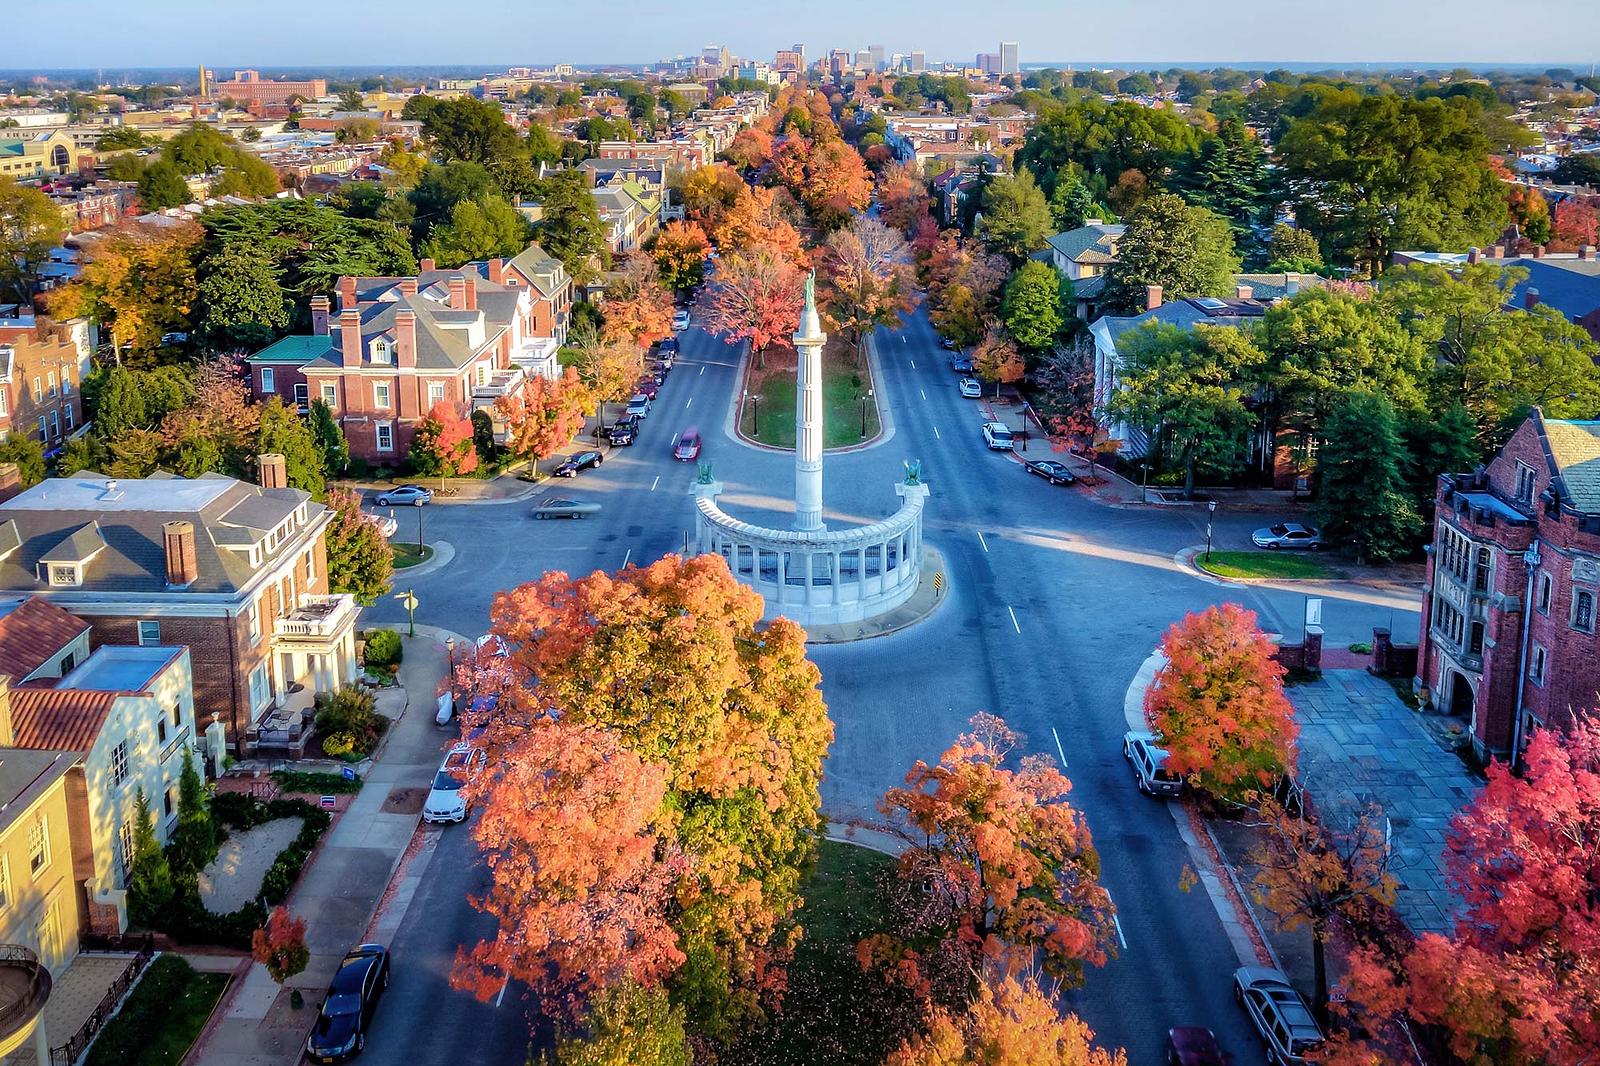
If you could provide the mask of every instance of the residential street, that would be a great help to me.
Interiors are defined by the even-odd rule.
[[[1028,475],[1014,459],[982,447],[980,402],[961,398],[936,335],[920,310],[900,333],[880,333],[878,395],[891,406],[893,436],[880,446],[826,458],[824,495],[829,522],[867,522],[894,511],[902,459],[919,458],[931,489],[925,537],[946,559],[947,600],[931,618],[891,637],[812,649],[837,733],[823,788],[825,810],[832,820],[875,819],[874,801],[919,758],[935,759],[977,710],[993,711],[1027,734],[1029,748],[1062,758],[1103,857],[1104,880],[1120,911],[1121,955],[1066,997],[1107,1046],[1126,1046],[1131,1063],[1156,1062],[1170,1025],[1213,1027],[1236,1063],[1260,1063],[1261,1048],[1229,994],[1228,976],[1238,963],[1207,894],[1180,890],[1180,872],[1191,859],[1167,811],[1135,791],[1120,752],[1124,691],[1166,628],[1186,612],[1231,599],[1259,612],[1263,628],[1297,636],[1304,608],[1299,592],[1206,582],[1172,560],[1176,552],[1205,541],[1204,508],[1112,507]],[[550,487],[603,506],[599,515],[579,522],[532,522],[528,502],[427,508],[427,538],[451,543],[454,561],[414,578],[396,574],[396,589],[415,588],[419,620],[472,636],[484,632],[493,593],[553,568],[578,573],[648,562],[684,546],[695,465],[671,460],[671,445],[682,428],[698,424],[706,441],[703,456],[726,487],[719,503],[740,517],[765,513],[785,525],[792,485],[792,457],[749,448],[728,437],[729,405],[737,389],[737,351],[696,328],[683,335],[683,351],[634,447],[612,450],[602,467]],[[463,898],[484,884],[463,826],[444,829],[395,941],[396,982],[369,1050],[377,1061],[434,1060],[466,1045],[487,1062],[522,1060],[514,989],[496,1007],[447,990],[443,979],[455,949],[482,926]],[[1369,639],[1373,625],[1391,626],[1398,640],[1415,639],[1418,615],[1355,599],[1327,599],[1323,609],[1327,648]],[[1217,513],[1215,545],[1242,549],[1263,515]],[[404,623],[404,609],[391,597],[368,612],[372,622]]]

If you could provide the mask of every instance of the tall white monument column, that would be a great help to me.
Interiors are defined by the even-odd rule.
[[[797,352],[795,487],[795,529],[802,532],[823,531],[822,464],[824,442],[821,356],[826,337],[821,328],[814,295],[814,274],[806,280],[804,305],[798,331],[792,338]]]

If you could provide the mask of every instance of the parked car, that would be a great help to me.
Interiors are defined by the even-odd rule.
[[[650,398],[640,393],[635,393],[628,401],[626,415],[642,418],[648,415],[651,407]]]
[[[575,477],[580,471],[593,467],[597,467],[603,463],[604,457],[597,451],[584,451],[569,457],[554,470],[554,476],[561,477]]]
[[[1159,738],[1150,732],[1138,731],[1125,732],[1122,748],[1124,756],[1131,763],[1137,788],[1148,795],[1168,797],[1180,795],[1183,788],[1183,779],[1165,768],[1169,753],[1159,747]]]
[[[423,821],[430,823],[463,822],[468,815],[468,804],[460,792],[466,780],[481,770],[486,760],[485,752],[465,744],[457,744],[449,751],[436,774],[423,809]]]
[[[1024,464],[1029,473],[1045,478],[1051,485],[1070,485],[1075,483],[1076,478],[1069,468],[1062,463],[1052,460],[1028,460]]]
[[[369,517],[377,526],[381,534],[387,539],[393,537],[398,530],[398,521],[390,515],[382,515],[374,513],[369,513]]]
[[[1303,1066],[1305,1054],[1323,1043],[1324,1036],[1310,1009],[1282,972],[1267,967],[1241,967],[1234,972],[1233,982],[1235,999],[1244,1009],[1267,1046],[1268,1066]]]
[[[674,447],[673,458],[678,461],[693,461],[700,455],[702,444],[701,437],[696,427],[689,427],[679,437]]]
[[[946,350],[953,351],[957,349],[956,343],[950,338],[941,336],[940,341],[941,347]]]
[[[672,325],[674,330],[681,331],[688,329],[691,323],[691,314],[689,310],[685,309],[680,309],[674,312]]]
[[[667,375],[673,367],[673,361],[671,353],[663,353],[663,355],[652,364],[652,372],[661,380],[663,384]]]
[[[580,519],[599,512],[601,508],[600,504],[588,501],[581,501],[563,497],[542,500],[534,506],[531,513],[534,519],[567,518]]]
[[[635,385],[635,394],[652,401],[657,397],[659,386],[652,374],[639,379]]]
[[[988,448],[995,450],[1013,451],[1014,447],[1014,438],[1012,432],[1003,422],[985,422],[982,428],[983,438]]]
[[[669,359],[669,365],[671,357],[679,351],[679,343],[676,337],[668,337],[659,342],[659,351],[663,358]]]
[[[359,1054],[364,1048],[366,1035],[379,1000],[390,981],[390,955],[384,946],[370,943],[360,945],[346,954],[334,976],[306,1044],[306,1055],[315,1062],[335,1062]]]
[[[1214,1034],[1207,1027],[1173,1027],[1169,1030],[1167,1062],[1169,1066],[1225,1066],[1225,1059]]]
[[[383,491],[376,499],[377,506],[407,505],[421,506],[430,502],[432,498],[432,490],[420,485],[410,484]]]
[[[1320,530],[1299,523],[1287,522],[1256,530],[1252,535],[1252,541],[1259,548],[1270,550],[1288,549],[1321,550]]]
[[[982,394],[982,384],[977,379],[970,377],[962,377],[959,382],[960,395],[966,398],[980,398]]]
[[[606,432],[609,442],[614,446],[631,446],[635,441],[639,427],[639,421],[637,417],[631,416],[624,416],[612,424]]]
[[[951,368],[954,372],[969,375],[973,372],[973,362],[970,356],[958,352],[950,361]]]

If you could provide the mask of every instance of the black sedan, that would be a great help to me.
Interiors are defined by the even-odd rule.
[[[584,451],[569,457],[554,470],[554,475],[560,477],[575,477],[581,471],[590,467],[597,467],[603,463],[604,457],[598,451]]]
[[[346,954],[332,981],[306,1045],[307,1056],[315,1062],[335,1062],[361,1053],[378,1001],[390,980],[390,957],[386,948],[376,944],[362,944]]]
[[[1053,485],[1070,485],[1075,483],[1076,477],[1064,464],[1051,460],[1029,460],[1024,464],[1029,473],[1045,478]]]
[[[639,420],[633,416],[624,416],[611,425],[606,435],[612,445],[617,446],[630,446],[634,443],[639,427]]]

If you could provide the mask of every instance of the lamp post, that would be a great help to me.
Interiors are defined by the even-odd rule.
[[[413,589],[408,588],[406,592],[397,594],[396,597],[408,611],[408,636],[415,637],[414,624],[414,612],[418,602]]]
[[[446,643],[448,667],[447,680],[448,689],[453,705],[454,699],[454,668],[453,653],[456,642],[454,636],[446,636]]]
[[[867,410],[868,404],[873,396],[873,391],[870,387],[862,396],[862,408],[860,437],[865,438],[867,430]]]
[[[1208,513],[1206,537],[1206,546],[1205,561],[1209,564],[1211,557],[1212,538],[1213,528],[1213,521],[1217,506],[1217,501],[1214,499],[1210,499],[1207,504]]]
[[[750,398],[753,406],[752,420],[753,424],[752,431],[753,436],[759,438],[759,408],[760,394],[758,393]]]
[[[426,549],[424,537],[424,513],[425,507],[419,503],[416,508],[418,519],[418,552],[419,562],[424,554]]]

